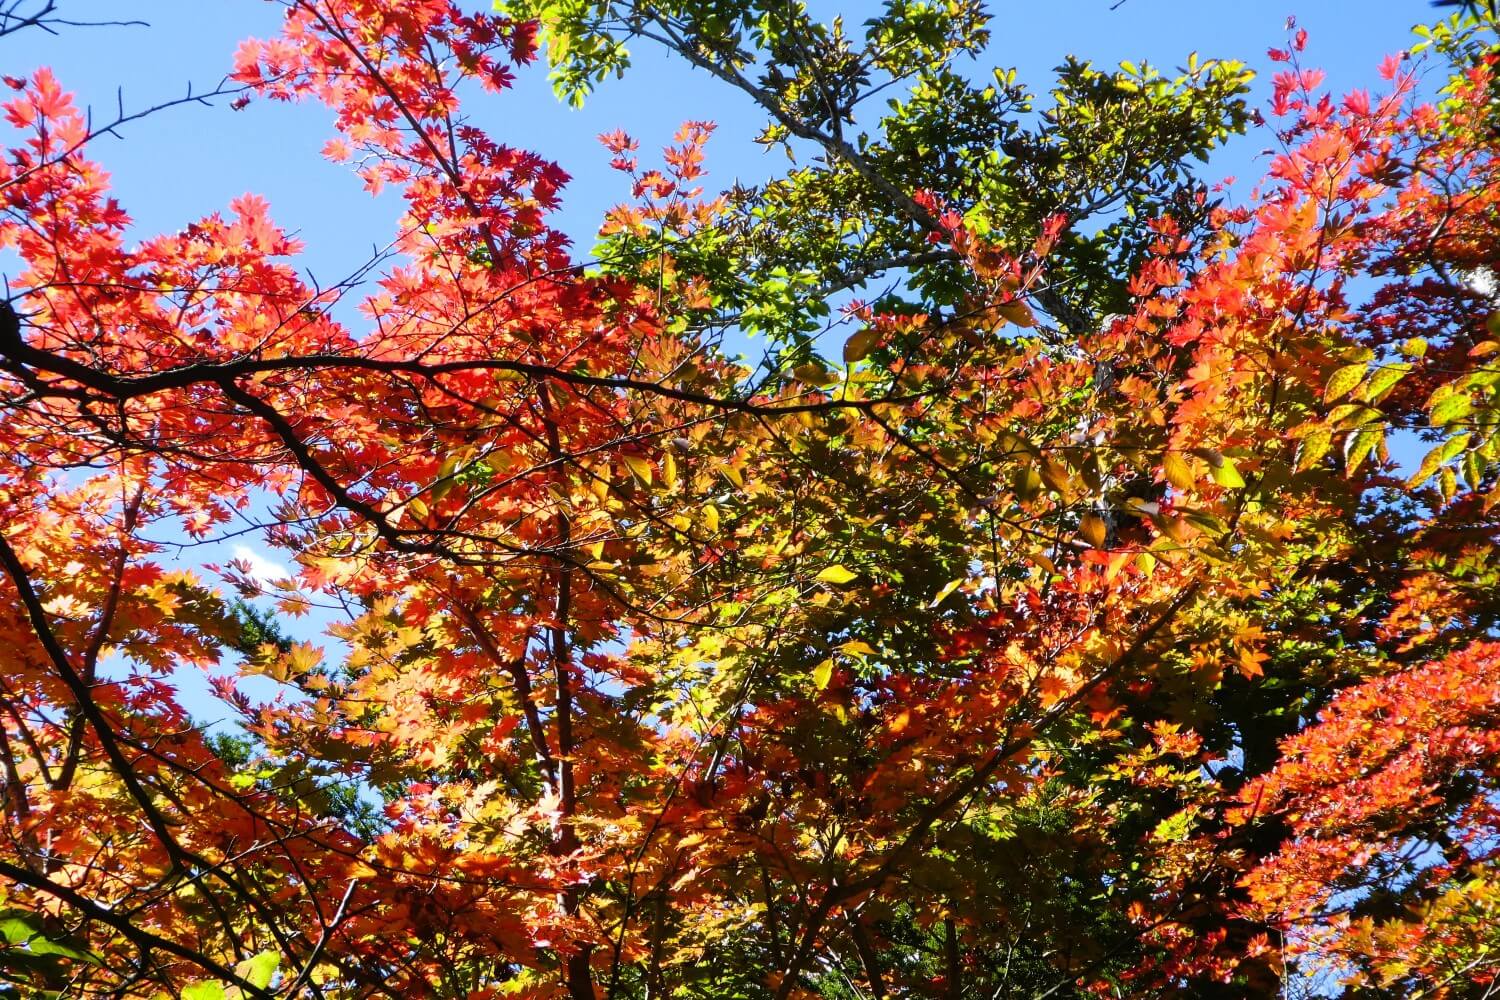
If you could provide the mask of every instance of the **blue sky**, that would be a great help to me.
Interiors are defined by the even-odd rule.
[[[90,151],[113,173],[119,196],[144,233],[174,229],[248,191],[265,195],[280,223],[301,233],[309,248],[305,263],[321,278],[340,276],[366,259],[369,247],[390,235],[395,199],[372,202],[345,168],[322,160],[318,152],[330,133],[328,113],[317,105],[288,106],[260,101],[237,113],[221,100],[215,108],[192,105],[172,109],[123,129],[120,141],[106,137]],[[1126,0],[1112,11],[1115,0],[995,1],[991,65],[1014,66],[1033,89],[1045,89],[1052,67],[1070,52],[1110,66],[1125,58],[1174,68],[1194,49],[1205,57],[1238,58],[1266,71],[1265,50],[1285,43],[1285,18],[1294,13],[1311,34],[1308,62],[1326,69],[1334,91],[1378,84],[1375,67],[1382,56],[1410,44],[1409,27],[1431,15],[1425,0]],[[607,156],[594,138],[601,132],[621,127],[641,140],[644,155],[666,143],[683,119],[711,119],[721,125],[710,148],[711,181],[727,185],[735,179],[753,183],[786,165],[779,151],[767,154],[750,141],[762,121],[741,96],[647,48],[637,51],[637,67],[622,81],[609,81],[581,111],[564,108],[553,99],[540,66],[523,73],[515,90],[475,105],[472,112],[503,142],[537,151],[562,164],[573,176],[559,222],[585,252],[602,211],[625,195],[623,178],[607,169]],[[275,33],[280,7],[262,0],[61,0],[61,14],[72,19],[144,20],[146,27],[63,28],[55,38],[33,31],[6,41],[4,71],[13,74],[48,64],[99,120],[113,117],[119,93],[128,112],[215,85],[229,68],[239,38]],[[1221,173],[1249,177],[1262,139],[1252,138],[1215,165]],[[874,0],[823,0],[817,7],[840,10],[852,25],[878,8]]]
[[[266,196],[279,223],[299,234],[308,247],[302,265],[324,284],[339,280],[368,261],[371,247],[388,240],[400,204],[391,194],[373,200],[345,167],[325,162],[318,152],[331,133],[329,113],[321,107],[257,101],[238,112],[221,99],[214,107],[190,104],[150,116],[96,142],[88,152],[112,173],[117,195],[142,235],[174,230],[249,191]],[[1194,50],[1204,57],[1238,58],[1267,74],[1256,84],[1261,99],[1269,90],[1268,47],[1285,45],[1287,16],[1294,13],[1311,36],[1306,62],[1326,69],[1331,90],[1380,86],[1376,67],[1383,56],[1411,44],[1410,26],[1432,16],[1424,0],[1123,0],[1052,0],[1048,2],[994,0],[993,46],[977,70],[1012,65],[1033,90],[1046,90],[1053,66],[1071,53],[1111,66],[1124,59],[1175,68]],[[585,253],[604,210],[627,196],[625,178],[609,169],[597,134],[621,127],[640,140],[645,164],[685,119],[710,119],[721,126],[709,148],[710,186],[757,182],[787,165],[781,152],[766,153],[751,141],[763,122],[742,96],[646,47],[625,80],[607,82],[582,110],[567,109],[553,98],[542,65],[523,72],[515,89],[497,97],[488,94],[470,111],[498,140],[554,158],[573,175],[557,222]],[[60,15],[75,20],[145,20],[146,27],[61,28],[55,37],[32,30],[0,42],[4,73],[18,75],[48,65],[100,122],[113,119],[119,101],[127,113],[196,92],[211,91],[228,70],[239,39],[276,33],[281,7],[261,0],[60,0]],[[1237,174],[1241,193],[1248,191],[1269,137],[1261,133],[1234,144],[1209,170],[1212,179]],[[225,561],[259,539],[243,538],[182,553],[187,562]],[[851,26],[878,9],[873,0],[820,0],[817,8],[841,11]],[[185,677],[187,707],[201,718],[220,716],[199,682]],[[14,258],[0,258],[0,272],[13,272]]]

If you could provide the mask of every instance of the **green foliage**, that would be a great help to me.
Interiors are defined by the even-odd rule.
[[[737,190],[718,224],[668,236],[614,235],[596,251],[606,269],[640,279],[655,250],[668,243],[680,271],[704,279],[713,305],[695,315],[695,324],[769,336],[787,369],[808,361],[838,293],[890,293],[881,308],[954,309],[975,289],[954,255],[935,250],[927,238],[939,215],[950,210],[979,236],[996,235],[1015,253],[1031,244],[1055,215],[1066,227],[1038,297],[1058,327],[1082,329],[1126,308],[1125,283],[1153,238],[1145,223],[1166,212],[1190,235],[1204,226],[1212,206],[1194,166],[1249,121],[1244,99],[1251,73],[1242,64],[1191,57],[1176,76],[1128,63],[1108,72],[1069,58],[1043,100],[1003,69],[975,78],[965,63],[983,52],[991,33],[989,16],[978,2],[891,0],[855,34],[839,18],[820,23],[801,4],[717,2],[655,4],[644,8],[622,3],[503,1],[496,6],[510,16],[541,18],[559,93],[580,102],[596,82],[628,68],[630,47],[656,43],[752,97],[769,116],[760,141],[784,148],[795,165],[758,188]]]

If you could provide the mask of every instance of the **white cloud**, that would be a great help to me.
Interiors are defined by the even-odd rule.
[[[1492,303],[1500,304],[1500,283],[1495,272],[1489,268],[1482,266],[1461,274],[1470,289],[1490,299]]]
[[[247,546],[237,544],[233,551],[234,558],[248,567],[250,577],[260,584],[268,584],[274,581],[288,579],[291,574],[285,566],[274,562]]]

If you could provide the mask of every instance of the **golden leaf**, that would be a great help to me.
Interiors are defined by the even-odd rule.
[[[1081,537],[1095,548],[1102,548],[1107,540],[1108,530],[1105,522],[1098,514],[1090,513],[1081,518],[1079,529]]]
[[[864,359],[870,352],[878,341],[878,332],[872,328],[865,328],[850,336],[843,347],[843,358],[846,363],[852,364]]]

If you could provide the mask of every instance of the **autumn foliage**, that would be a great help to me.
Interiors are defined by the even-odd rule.
[[[322,101],[337,117],[325,155],[405,200],[396,233],[359,280],[319,287],[297,270],[299,245],[252,194],[178,232],[141,238],[92,157],[97,128],[49,72],[4,80],[8,148],[0,162],[0,239],[11,283],[0,326],[0,995],[125,997],[1000,997],[1485,996],[1500,983],[1500,520],[1498,62],[1492,13],[1457,13],[1382,66],[1378,93],[1326,94],[1301,31],[1271,55],[1274,97],[1255,125],[1243,65],[1193,59],[1179,77],[1067,63],[1042,125],[1012,75],[975,85],[952,67],[989,38],[978,3],[888,3],[860,41],[783,3],[504,3],[491,15],[441,0],[288,0],[280,36],[244,42],[233,63],[235,101]],[[709,123],[687,122],[657,167],[624,132],[601,137],[626,192],[587,255],[552,225],[566,173],[470,123],[463,101],[510,100],[516,67],[546,55],[570,99],[629,64],[625,42],[658,44],[762,106],[768,144],[817,153],[757,189],[709,190]],[[1211,186],[1195,163],[1248,126],[1280,149],[1252,192]],[[248,533],[293,568],[284,580],[192,558],[196,544]],[[178,685],[205,671],[234,725],[210,730],[184,710]],[[889,115],[867,126],[855,108],[889,79],[905,86]],[[731,346],[749,332],[769,346],[758,368]]]

